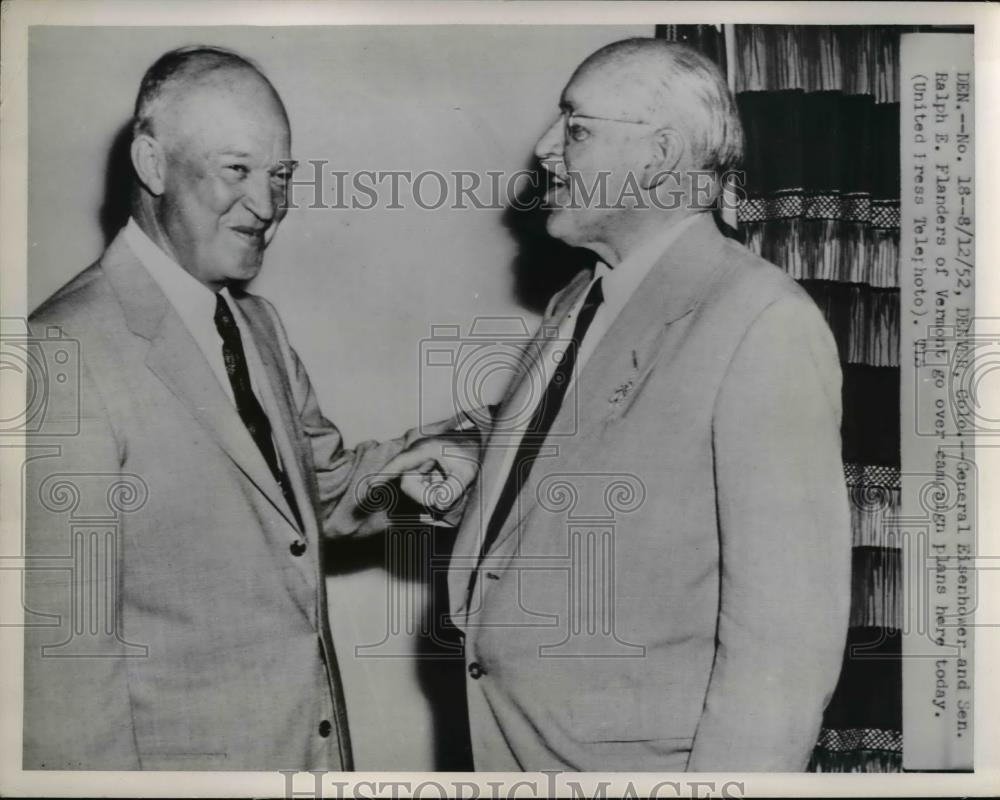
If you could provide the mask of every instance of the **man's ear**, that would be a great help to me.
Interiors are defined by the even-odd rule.
[[[681,164],[687,148],[687,143],[679,132],[671,128],[661,128],[654,132],[651,139],[651,159],[644,169],[642,177],[642,189],[653,189],[669,177]]]
[[[139,134],[133,139],[130,150],[132,164],[139,180],[148,191],[155,196],[161,195],[164,191],[165,179],[165,154],[162,146],[158,141],[148,134]]]

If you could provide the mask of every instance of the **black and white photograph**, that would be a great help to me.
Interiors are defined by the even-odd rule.
[[[989,261],[994,84],[977,81],[999,20],[988,5],[841,2],[825,20],[802,4],[682,4],[538,3],[435,4],[58,2],[4,2],[0,439],[3,497],[1,787],[6,796],[143,796],[151,792],[209,796],[349,797],[748,796],[859,791],[846,776],[879,775],[867,794],[988,793],[995,760],[990,681],[997,626],[988,494],[1000,334]]]

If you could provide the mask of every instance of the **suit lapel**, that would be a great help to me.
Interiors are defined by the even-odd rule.
[[[567,314],[573,307],[581,292],[585,291],[592,277],[591,271],[585,270],[575,277],[551,312],[542,322],[536,335],[526,348],[517,372],[519,378],[512,381],[498,410],[497,416],[505,430],[494,429],[480,471],[483,479],[481,485],[484,491],[483,502],[489,503],[498,481],[506,477],[497,473],[503,468],[511,449],[519,446],[520,438],[512,434],[510,420],[524,415],[525,404],[539,398],[532,396],[531,392],[544,391],[544,387],[531,380],[529,376],[540,374],[538,363],[548,352]],[[491,510],[484,507],[484,513]],[[484,528],[487,520],[483,520]]]
[[[480,467],[476,490],[470,496],[461,528],[450,558],[449,579],[449,594],[453,617],[457,619],[467,603],[467,586],[478,559],[491,509],[490,505],[498,481],[504,477],[499,474],[511,449],[518,446],[518,441],[509,431],[509,423],[502,422],[518,414],[522,400],[520,391],[546,349],[553,332],[557,330],[581,292],[585,290],[593,276],[590,270],[584,270],[576,275],[563,291],[561,297],[541,322],[534,338],[523,348],[514,378],[505,391],[496,414],[500,429],[496,425],[490,435]],[[518,517],[516,503],[510,518]]]
[[[573,462],[573,452],[580,444],[588,441],[607,424],[624,416],[658,362],[672,325],[693,311],[709,287],[724,270],[724,261],[719,255],[724,242],[710,214],[704,214],[670,246],[650,270],[607,331],[577,378],[577,385],[569,394],[578,402],[562,408],[553,425],[553,430],[568,430],[575,425],[575,433],[545,444],[558,446],[558,460],[564,464]],[[490,551],[499,554],[515,531],[524,526],[538,502],[537,486],[548,472],[544,457],[528,477],[509,518]],[[588,274],[580,275],[555,309],[557,325],[589,282]],[[488,460],[495,448],[491,444],[486,451]]]
[[[252,340],[249,344],[254,350],[263,369],[258,388],[264,396],[261,400],[265,407],[277,415],[276,424],[272,424],[272,431],[282,457],[283,464],[296,496],[307,532],[315,538],[316,533],[312,509],[316,507],[317,498],[313,495],[313,482],[307,478],[313,474],[311,455],[299,435],[299,418],[291,403],[291,388],[288,382],[287,372],[277,341],[277,334],[271,321],[256,303],[249,301],[246,297],[233,296],[250,325]]]
[[[293,526],[298,527],[267,464],[194,339],[155,282],[129,248],[120,234],[108,248],[101,263],[123,309],[130,331],[150,341],[146,365],[188,409],[192,415],[246,476]]]
[[[624,416],[657,364],[672,326],[693,311],[725,265],[719,251],[725,242],[710,215],[704,214],[664,252],[626,304],[584,367],[580,379],[586,390],[578,394],[585,400],[580,409],[581,420],[589,425],[604,424]]]

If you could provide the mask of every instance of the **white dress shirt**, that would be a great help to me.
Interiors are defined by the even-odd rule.
[[[225,394],[236,409],[235,398],[222,353],[223,342],[215,324],[216,294],[195,278],[159,247],[130,216],[124,232],[127,244],[156,282],[180,317],[202,352]],[[279,468],[284,469],[284,459],[279,441],[274,432],[274,422],[278,413],[268,392],[261,392],[258,377],[263,380],[263,368],[246,318],[226,287],[219,292],[230,308],[241,337],[252,390],[272,425],[272,443]]]
[[[592,354],[650,270],[673,243],[701,215],[693,214],[680,222],[656,233],[631,251],[616,267],[612,268],[602,262],[597,263],[592,280],[580,294],[573,307],[563,320],[550,345],[541,347],[541,353],[530,368],[537,378],[522,380],[508,407],[517,410],[517,420],[509,438],[505,437],[504,445],[507,449],[503,464],[497,472],[484,521],[489,520],[509,473],[514,465],[514,459],[528,423],[539,403],[572,336],[578,315],[593,283],[601,278],[603,299],[580,345],[573,375],[571,375],[567,395]]]
[[[124,232],[127,243],[160,288],[179,315],[205,357],[228,398],[235,405],[235,399],[222,354],[223,343],[215,324],[216,294],[195,278],[159,247],[130,216]],[[219,292],[231,309],[243,342],[252,389],[260,401],[261,396],[256,379],[248,341],[251,335],[248,323],[226,287]]]

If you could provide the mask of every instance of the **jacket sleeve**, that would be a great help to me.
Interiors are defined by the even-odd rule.
[[[121,475],[120,451],[96,386],[81,364],[80,382],[48,380],[44,406],[27,424],[35,431],[27,436],[28,452],[24,470],[25,531],[23,768],[124,770],[141,768],[134,736],[127,673],[127,657],[143,657],[143,647],[124,644],[120,625],[122,552],[127,515],[120,515],[116,527],[85,525],[73,531],[71,515],[81,518],[99,508],[107,519],[109,496]],[[117,539],[112,547],[107,537],[117,529]]]
[[[446,434],[466,426],[474,417],[460,413],[432,425],[412,428],[399,437],[382,442],[371,440],[363,441],[350,450],[346,448],[338,428],[322,412],[306,370],[296,352],[289,344],[276,312],[267,304],[279,333],[301,425],[311,450],[318,489],[318,514],[324,533],[331,536],[369,533],[384,529],[387,523],[386,513],[393,505],[382,491],[377,491],[369,495],[368,490],[376,481],[387,461],[422,437]]]
[[[702,717],[697,729],[688,766],[690,771],[801,771],[806,767],[820,728],[823,711],[835,688],[842,660],[849,614],[851,545],[849,513],[840,452],[840,368],[834,341],[817,308],[805,297],[791,297],[772,304],[756,319],[733,357],[715,404],[713,430],[721,560],[720,604],[716,654]]]

